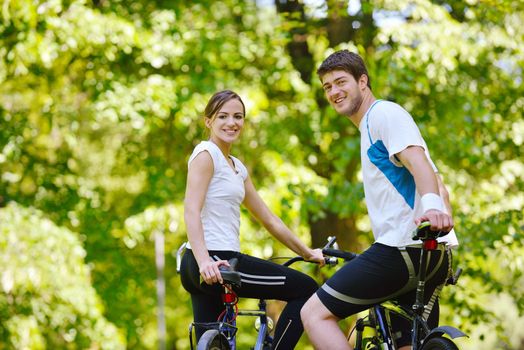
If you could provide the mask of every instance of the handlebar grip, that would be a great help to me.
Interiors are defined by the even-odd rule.
[[[431,239],[438,239],[436,238],[442,237],[448,234],[448,232],[438,231],[432,231],[430,222],[426,221],[424,222],[423,222],[413,231],[412,235],[412,239],[415,240],[423,240],[423,241]]]
[[[303,257],[299,256],[297,256],[295,257],[290,259],[282,264],[284,266],[289,266],[298,261],[305,261]]]
[[[358,255],[354,253],[329,248],[325,248],[321,251],[324,255],[331,256],[344,259],[345,261],[349,261],[357,257]]]
[[[238,259],[237,258],[233,258],[229,260],[228,261],[230,266],[219,266],[219,270],[221,274],[223,280],[225,284],[231,284],[240,287],[241,285],[241,279],[240,274],[236,271],[236,267],[238,263]]]
[[[230,266],[225,266],[223,265],[219,266],[219,271],[223,272],[232,271],[236,271],[236,265],[238,264],[238,260],[237,258],[233,258],[229,260],[228,261],[228,262]]]

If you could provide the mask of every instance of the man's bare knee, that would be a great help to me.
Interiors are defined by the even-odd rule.
[[[324,350],[328,349],[349,350],[350,348],[345,336],[338,324],[338,319],[321,301],[315,293],[306,303],[301,310],[301,316],[305,330],[313,346],[317,349]]]
[[[331,312],[325,307],[316,294],[314,294],[304,305],[301,310],[301,318],[305,328],[311,323],[315,323],[319,321],[335,318],[335,316],[331,314]]]
[[[311,305],[310,300],[312,299],[309,299],[303,306],[301,309],[300,314],[301,318],[303,323],[306,323],[309,318],[310,314],[311,316],[311,312],[310,310],[312,306]]]

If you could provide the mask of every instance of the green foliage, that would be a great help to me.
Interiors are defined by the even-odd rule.
[[[187,327],[191,318],[190,302],[175,272],[174,251],[185,239],[182,210],[188,154],[203,136],[202,110],[211,92],[228,87],[239,92],[247,104],[246,130],[232,152],[244,161],[265,200],[303,240],[319,245],[324,235],[338,233],[340,242],[360,249],[370,238],[360,178],[358,130],[346,119],[337,115],[327,104],[313,70],[328,53],[337,48],[357,49],[367,61],[375,96],[397,100],[414,116],[450,191],[461,244],[455,258],[465,271],[459,286],[446,291],[443,304],[450,322],[471,331],[474,339],[489,340],[492,348],[516,349],[521,338],[510,326],[522,323],[522,208],[524,204],[523,123],[524,7],[518,2],[507,0],[451,1],[407,1],[374,0],[350,11],[332,1],[306,5],[305,10],[278,12],[275,7],[258,5],[253,1],[165,1],[5,0],[0,3],[0,204],[15,202],[0,210],[2,281],[0,334],[3,343],[33,349],[99,347],[145,349],[156,348],[156,278],[154,244],[155,231],[165,235],[167,295],[166,308],[168,344],[188,348]],[[241,238],[245,251],[263,257],[290,254],[276,243],[244,212]],[[507,320],[489,300],[515,311]],[[241,348],[252,342],[251,324],[246,325]],[[311,266],[300,267],[322,280],[333,271],[319,273]],[[351,39],[333,45],[334,28]],[[336,24],[351,23],[351,30],[343,31]],[[307,49],[298,56],[292,43]],[[463,347],[480,348],[477,342]],[[72,261],[65,267],[57,262]]]
[[[26,208],[12,202],[6,208],[0,209],[0,258],[1,283],[0,304],[0,338],[1,348],[28,349],[44,349],[49,348],[72,349],[84,348],[101,349],[125,349],[124,336],[103,315],[102,302],[91,284],[90,270],[84,261],[86,253],[77,235],[65,228],[58,227],[37,210]]]

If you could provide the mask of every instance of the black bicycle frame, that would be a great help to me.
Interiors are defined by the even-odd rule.
[[[395,346],[393,342],[393,337],[389,315],[392,313],[405,319],[412,322],[413,326],[417,331],[412,333],[416,333],[417,338],[412,338],[412,349],[419,349],[421,339],[418,338],[421,334],[420,330],[424,336],[429,333],[430,330],[426,323],[421,315],[417,315],[414,311],[408,308],[392,302],[386,302],[380,305],[376,305],[369,310],[369,315],[370,321],[362,323],[360,330],[357,325],[357,331],[361,331],[363,326],[374,327],[380,335],[379,339],[381,342],[380,346],[384,349],[390,350],[394,350]],[[357,333],[356,345],[355,349],[360,350],[361,348],[362,337],[361,332]]]
[[[260,318],[260,327],[257,332],[257,339],[255,345],[253,349],[256,350],[260,350],[263,348],[265,341],[271,342],[273,340],[269,334],[270,329],[269,328],[267,312],[266,303],[265,299],[259,299],[258,310],[238,310],[238,315],[247,316],[254,316]]]
[[[369,320],[366,322],[357,323],[357,331],[356,350],[362,349],[362,332],[364,327],[375,327],[380,336],[378,339],[382,342],[380,345],[382,349],[395,350],[390,322],[389,313],[394,313],[412,322],[412,350],[418,350],[421,342],[420,335],[424,337],[431,331],[423,318],[424,306],[423,302],[426,276],[426,269],[429,257],[428,251],[434,250],[437,246],[436,240],[429,240],[423,242],[419,268],[415,302],[411,309],[402,306],[389,301],[376,305],[369,309]]]
[[[419,340],[420,336],[419,337],[420,326],[424,327],[424,333],[427,334],[429,329],[425,321],[423,321],[424,305],[424,296],[426,277],[426,267],[428,266],[429,254],[430,251],[434,251],[438,247],[438,243],[436,239],[429,239],[423,240],[419,268],[418,280],[415,303],[413,306],[413,310],[415,314],[413,319],[412,344],[412,350],[418,350],[420,344]]]

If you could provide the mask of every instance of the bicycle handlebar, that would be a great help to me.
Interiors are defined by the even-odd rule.
[[[339,251],[335,236],[330,236],[326,245],[322,248],[322,252],[325,256],[325,264],[329,266],[334,266],[338,264],[337,257],[345,260],[346,262],[353,259],[359,255],[351,252],[340,250]],[[231,267],[229,268],[220,267],[222,276],[226,275],[227,279],[236,284],[238,279],[234,274],[238,274],[235,270],[235,266],[238,261],[237,258],[229,261]],[[177,251],[176,259],[177,271],[179,274],[180,268],[181,256],[188,242],[184,242]],[[296,256],[283,263],[282,266],[289,266],[298,261],[306,261],[302,256]]]
[[[322,248],[322,253],[327,256],[344,259],[346,262],[351,260],[358,256],[357,254],[351,252],[345,251],[338,249],[338,246],[336,242],[336,236],[329,236],[327,240],[328,240],[327,244]]]
[[[321,250],[324,255],[325,255],[333,257],[340,258],[344,259],[345,261],[349,261],[357,257],[359,255],[354,253],[331,248],[325,248]]]
[[[229,283],[238,286],[242,285],[241,284],[241,279],[240,275],[236,270],[236,265],[238,264],[238,260],[237,258],[233,258],[228,261],[230,266],[219,266],[219,270],[222,277],[225,283]]]
[[[336,236],[329,236],[327,244],[322,248],[322,252],[325,256],[325,264],[330,266],[334,266],[338,264],[337,258],[344,259],[345,262],[349,261],[357,257],[359,255],[354,253],[338,249],[338,245],[336,243]],[[296,256],[283,263],[284,266],[289,266],[298,261],[305,261],[304,257]]]
[[[306,261],[303,257],[299,256],[297,256],[288,260],[281,265],[285,266],[289,266],[296,262],[301,261]],[[329,257],[325,257],[325,264],[331,266],[337,265],[338,263],[339,262],[335,259]]]
[[[412,235],[412,239],[415,240],[422,240],[422,241],[435,239],[446,235],[450,232],[436,231],[432,231],[430,222],[426,221],[424,222],[423,222],[413,231]]]

